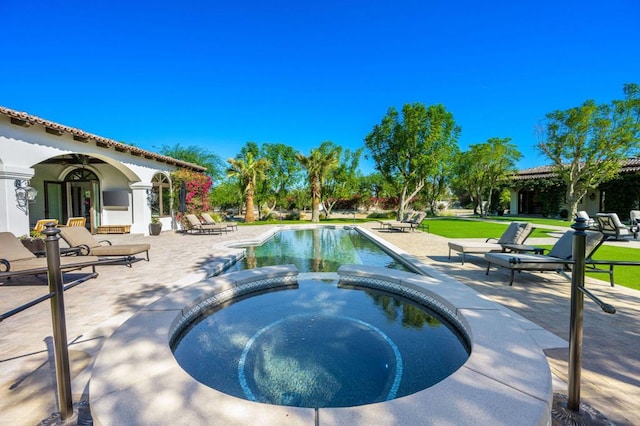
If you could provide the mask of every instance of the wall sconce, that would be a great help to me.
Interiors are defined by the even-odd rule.
[[[589,194],[589,198],[591,201],[595,200],[596,196],[595,192],[593,192]]]
[[[156,202],[158,198],[158,194],[154,191],[151,189],[147,189],[146,192],[147,196],[147,200],[150,206],[156,203]]]
[[[29,181],[27,180],[16,179],[14,182],[16,196],[17,206],[18,208],[28,214],[28,205],[30,202],[34,202],[37,196],[37,190],[29,185]]]

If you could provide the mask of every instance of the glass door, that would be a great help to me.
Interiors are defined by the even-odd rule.
[[[100,223],[100,189],[98,177],[91,171],[83,168],[74,170],[65,177],[67,201],[66,206],[67,213],[64,224],[69,217],[84,217],[86,220],[86,227],[94,233]]]
[[[67,218],[65,209],[62,207],[66,205],[66,193],[64,185],[64,182],[50,181],[44,181],[45,196],[45,219],[56,219],[61,223],[65,223]]]

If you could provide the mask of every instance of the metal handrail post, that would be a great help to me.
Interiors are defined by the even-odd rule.
[[[45,244],[48,272],[49,291],[54,294],[51,298],[51,307],[56,374],[58,403],[60,412],[61,420],[66,420],[73,415],[70,366],[68,348],[64,302],[63,279],[60,264],[59,236],[60,230],[52,223],[48,223],[42,233],[46,235]]]
[[[568,396],[567,408],[572,411],[578,412],[580,407],[580,388],[583,330],[584,295],[580,288],[584,288],[585,276],[585,257],[586,235],[585,231],[588,227],[584,218],[577,218],[572,227],[575,231],[573,237],[573,252],[572,254],[574,262],[572,274],[571,296],[570,331],[569,354],[569,373]]]

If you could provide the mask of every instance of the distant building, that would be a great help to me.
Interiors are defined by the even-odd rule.
[[[206,171],[202,166],[178,160],[53,122],[22,112],[0,106],[0,198],[2,205],[0,212],[0,231],[10,231],[18,236],[27,234],[38,219],[56,219],[63,224],[71,217],[85,217],[88,229],[94,232],[102,225],[130,225],[130,232],[148,234],[152,213],[158,215],[164,224],[163,229],[171,229],[171,172],[183,168],[199,172]]]
[[[618,202],[611,201],[612,192],[623,192],[627,200],[625,204],[629,204],[631,208],[637,208],[640,201],[640,187],[630,183],[624,183],[630,179],[640,177],[640,157],[626,159],[622,164],[619,177],[622,185],[608,185],[604,183],[597,189],[588,192],[579,205],[579,210],[585,210],[591,215],[604,211],[615,212]],[[544,209],[542,191],[535,188],[534,181],[558,177],[552,166],[542,166],[522,170],[510,178],[511,183],[511,214],[530,215],[537,215],[545,213]],[[623,217],[628,216],[629,208],[626,207],[617,212]],[[566,203],[561,203],[561,208],[567,208]],[[607,201],[607,192],[610,196]]]

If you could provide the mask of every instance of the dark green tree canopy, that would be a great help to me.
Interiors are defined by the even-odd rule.
[[[551,160],[556,172],[561,176],[567,187],[566,200],[570,207],[571,217],[575,215],[578,203],[590,189],[594,189],[600,184],[615,177],[620,169],[621,161],[630,155],[637,155],[640,148],[640,87],[636,84],[625,84],[623,89],[625,97],[607,104],[598,105],[592,100],[585,101],[581,106],[562,111],[558,110],[548,114],[539,132],[538,150]]]
[[[400,200],[398,217],[402,217],[409,201],[423,189],[429,178],[440,172],[439,164],[451,158],[457,146],[457,140],[461,128],[456,125],[452,114],[442,105],[433,105],[426,107],[420,103],[413,104],[405,104],[402,110],[402,117],[392,106],[382,120],[365,138],[365,144],[375,162],[375,167],[388,182],[396,186]]]

